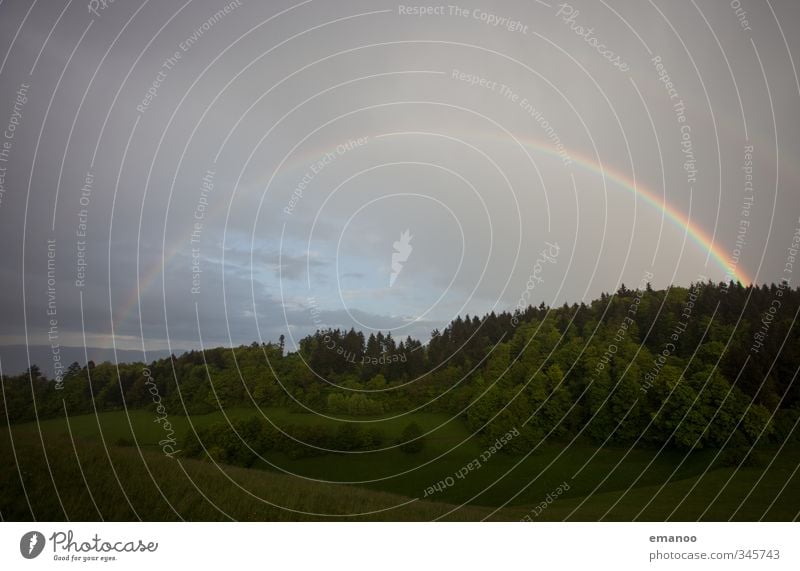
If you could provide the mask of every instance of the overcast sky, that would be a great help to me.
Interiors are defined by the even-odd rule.
[[[202,0],[93,2],[6,0],[0,6],[0,199],[0,344],[5,345],[50,342],[89,346],[180,350],[287,337],[288,345],[318,327],[353,327],[424,338],[456,316],[514,309],[521,297],[536,305],[590,300],[625,283],[635,287],[649,271],[655,287],[734,277],[768,283],[792,276],[783,271],[800,215],[800,86],[791,60],[798,61],[800,5],[792,0],[728,1],[575,1],[569,4],[522,1],[466,1],[456,5],[409,5],[379,0],[232,2]]]

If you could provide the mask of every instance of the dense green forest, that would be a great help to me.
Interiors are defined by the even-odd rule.
[[[784,284],[758,287],[706,282],[664,290],[620,288],[614,295],[604,295],[590,304],[529,307],[524,312],[458,317],[424,344],[412,338],[397,340],[388,333],[366,336],[357,331],[321,330],[301,340],[298,352],[284,352],[283,342],[185,353],[150,363],[70,365],[60,386],[43,376],[36,366],[20,376],[4,378],[2,414],[14,423],[71,415],[127,409],[151,409],[157,415],[195,415],[236,407],[282,407],[342,420],[389,418],[408,411],[447,413],[462,420],[470,431],[489,443],[516,429],[520,434],[508,442],[505,452],[522,453],[543,440],[580,439],[599,444],[648,446],[665,444],[675,449],[726,448],[730,462],[752,461],[753,447],[782,443],[791,438],[800,413],[800,389],[795,382],[800,355],[800,330],[796,323],[800,292]],[[265,417],[233,422],[234,433],[226,426],[210,426],[175,437],[184,439],[181,455],[202,456],[204,447],[221,460],[248,467],[263,450],[280,450],[297,457],[336,451],[379,449],[396,445],[410,454],[424,446],[424,437],[418,426],[409,423],[401,438],[388,439],[379,428],[363,428],[358,422],[277,427]]]

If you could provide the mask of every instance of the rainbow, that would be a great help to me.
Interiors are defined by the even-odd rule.
[[[703,252],[707,252],[724,272],[725,278],[747,285],[753,282],[741,267],[731,265],[728,261],[728,257],[707,233],[681,211],[667,203],[665,198],[619,171],[597,162],[586,156],[563,147],[561,153],[553,146],[536,141],[517,138],[526,148],[560,159],[566,153],[574,165],[612,181],[615,186],[630,192],[661,213],[680,230],[688,235],[700,248]],[[139,294],[148,290],[169,264],[186,246],[188,239],[176,242],[164,254],[161,262],[148,269],[139,281],[139,287],[125,302],[117,314],[116,327],[125,322],[138,304]],[[290,172],[302,171],[312,162],[325,154],[331,148],[325,148],[315,152],[307,153],[287,164],[283,170]],[[212,213],[209,209],[207,216]]]
[[[605,177],[615,183],[620,187],[644,199],[644,201],[665,215],[676,227],[685,232],[704,252],[708,252],[725,273],[725,277],[746,285],[751,284],[752,280],[741,267],[730,265],[728,256],[698,224],[694,223],[680,210],[667,203],[665,197],[659,195],[616,169],[602,165],[583,155],[567,149],[566,152],[571,160],[583,169]],[[526,146],[532,147],[541,152],[560,158],[561,154],[557,153],[554,148],[540,145],[525,141]]]

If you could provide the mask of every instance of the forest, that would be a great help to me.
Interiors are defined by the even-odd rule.
[[[263,450],[281,450],[295,457],[351,450],[373,450],[395,445],[410,453],[422,448],[425,438],[416,423],[408,423],[400,439],[387,439],[378,427],[366,428],[347,420],[387,418],[408,412],[437,412],[460,418],[472,433],[489,443],[515,429],[520,434],[506,445],[506,452],[523,453],[545,439],[554,441],[575,439],[596,444],[635,446],[665,445],[675,449],[725,448],[729,462],[755,461],[757,447],[780,444],[796,437],[794,429],[800,417],[800,392],[796,380],[800,346],[796,317],[800,303],[800,291],[785,284],[747,288],[737,283],[700,282],[664,290],[625,288],[586,304],[529,307],[523,311],[457,318],[427,341],[335,329],[319,330],[300,341],[298,351],[285,351],[283,337],[278,342],[189,352],[150,363],[74,363],[67,368],[60,388],[35,366],[19,376],[3,379],[3,424],[126,409],[152,409],[157,417],[198,415],[234,407],[280,407],[343,421],[336,428],[331,423],[276,427],[267,418],[251,418],[226,425],[202,427],[183,436],[182,455],[201,456],[204,448],[221,460],[248,467]]]

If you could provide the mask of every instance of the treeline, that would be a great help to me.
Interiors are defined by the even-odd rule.
[[[320,330],[300,341],[298,351],[286,354],[281,344],[262,344],[189,353],[144,364],[74,364],[66,370],[61,391],[35,367],[20,376],[5,379],[3,416],[7,407],[11,423],[34,420],[33,397],[40,418],[118,409],[165,407],[169,414],[200,414],[235,406],[280,407],[318,412],[337,417],[376,417],[410,410],[441,411],[462,417],[470,429],[493,439],[516,427],[521,433],[508,448],[523,451],[545,438],[584,438],[595,442],[661,444],[684,448],[724,446],[747,451],[754,443],[778,443],[791,436],[800,413],[800,388],[795,380],[800,360],[800,331],[797,324],[800,290],[783,285],[754,287],[706,282],[662,290],[621,288],[588,304],[529,307],[524,312],[458,317],[441,331],[434,331],[427,345],[409,337],[398,341],[389,334],[364,335],[358,331]],[[373,446],[364,435],[359,447]],[[324,442],[336,444],[334,435]]]
[[[424,448],[425,438],[421,429],[416,423],[408,423],[398,439],[389,439],[383,431],[375,426],[367,428],[355,423],[292,425],[278,427],[262,418],[253,417],[248,419],[237,419],[229,423],[219,423],[208,426],[202,426],[188,432],[183,441],[183,455],[203,459],[210,457],[214,461],[246,467],[254,467],[267,452],[281,452],[293,459],[312,457],[337,452],[365,451],[394,446],[407,453],[418,453]]]

